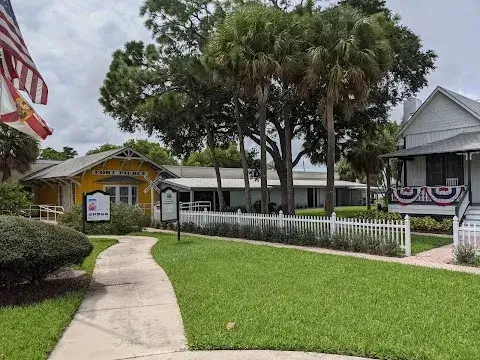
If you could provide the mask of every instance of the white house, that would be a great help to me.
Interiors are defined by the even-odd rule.
[[[456,215],[461,219],[480,220],[480,103],[442,87],[437,87],[422,105],[416,110],[411,118],[405,118],[398,136],[400,150],[383,156],[388,159],[397,159],[401,160],[399,187],[391,186],[391,201],[388,211],[409,214],[416,214],[446,216],[452,217]]]

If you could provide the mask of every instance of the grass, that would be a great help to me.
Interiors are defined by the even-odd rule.
[[[413,254],[417,254],[432,249],[450,244],[454,241],[450,236],[449,238],[445,237],[434,236],[420,235],[411,235],[412,245],[411,249]]]
[[[45,360],[72,319],[83,299],[86,290],[84,286],[60,296],[29,305],[0,308],[0,360]],[[91,274],[98,254],[102,251],[116,243],[116,240],[108,239],[91,239],[94,249],[90,256],[85,260],[80,268]]]
[[[153,257],[167,273],[173,285],[178,299],[190,349],[270,349],[312,351],[353,355],[395,360],[459,360],[480,358],[480,311],[480,276],[346,257],[184,236],[178,243],[173,235],[157,234],[159,240],[152,250]],[[225,329],[228,322],[235,322],[237,326],[232,330]]]
[[[348,218],[353,217],[356,212],[365,210],[368,208],[365,206],[345,206],[341,207],[335,207],[335,212],[337,217]],[[298,209],[295,211],[296,215],[311,216],[326,216],[326,211],[322,208],[313,208],[309,209]]]

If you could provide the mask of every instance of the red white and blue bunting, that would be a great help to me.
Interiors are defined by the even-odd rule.
[[[420,187],[416,187],[392,188],[392,192],[393,196],[398,203],[403,206],[409,205],[417,200],[424,191],[433,203],[439,206],[446,206],[454,204],[458,199],[464,190],[466,186],[451,186],[431,187],[424,186]]]
[[[420,195],[422,191],[422,187],[405,187],[403,188],[393,188],[392,191],[394,197],[400,205],[407,205],[412,203],[417,200]]]
[[[459,198],[461,194],[464,189],[464,186],[446,186],[442,187],[425,187],[425,190],[430,199],[436,204],[440,206],[445,206],[452,205]]]

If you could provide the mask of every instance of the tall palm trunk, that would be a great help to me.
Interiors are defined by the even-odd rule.
[[[261,189],[261,213],[266,214],[268,213],[268,199],[267,176],[267,162],[266,139],[266,105],[268,97],[268,91],[267,86],[263,86],[258,89],[258,93],[259,119],[260,143],[260,152],[261,156],[260,165]]]
[[[244,180],[245,185],[246,207],[246,212],[251,212],[252,203],[251,202],[251,192],[249,180],[249,172],[245,149],[244,139],[244,135],[241,122],[240,113],[240,103],[238,97],[238,90],[234,90],[235,119],[236,118],[237,129],[239,141],[240,155],[242,164]]]
[[[284,155],[286,167],[286,182],[287,210],[287,214],[294,215],[295,211],[294,193],[293,180],[292,152],[292,139],[291,122],[290,115],[288,111],[284,111],[284,121],[285,129],[284,127],[285,137],[285,153]]]
[[[366,198],[367,210],[370,210],[371,208],[371,189],[370,180],[371,176],[369,172],[365,172],[367,189],[366,190]]]
[[[202,120],[207,133],[207,143],[211,153],[212,161],[214,168],[216,176],[217,186],[217,191],[219,202],[219,207],[220,211],[224,211],[225,205],[225,200],[224,200],[221,176],[217,159],[215,152],[215,144],[212,132],[207,120],[203,114],[202,116]]]
[[[334,210],[335,192],[334,184],[335,164],[335,140],[334,117],[334,104],[332,100],[328,100],[326,108],[326,119],[327,141],[327,184],[326,191],[325,210],[328,216],[332,214]]]

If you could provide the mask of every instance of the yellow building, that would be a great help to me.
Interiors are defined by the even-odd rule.
[[[77,158],[70,159],[62,162],[47,162],[44,168],[24,176],[21,181],[24,186],[30,188],[34,196],[34,204],[62,206],[67,212],[73,205],[82,203],[82,194],[96,190],[102,190],[110,193],[112,202],[119,203],[126,203],[140,206],[148,214],[152,214],[154,205],[159,199],[158,193],[153,189],[145,191],[149,184],[147,179],[154,180],[160,173],[165,179],[177,176],[160,165],[156,164],[141,154],[129,148],[122,148]]]

